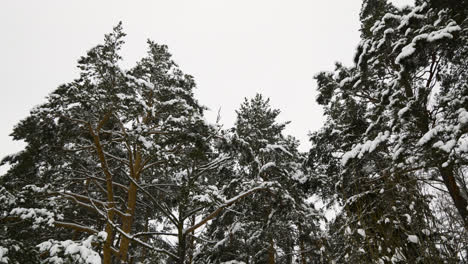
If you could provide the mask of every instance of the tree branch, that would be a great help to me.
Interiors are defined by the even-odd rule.
[[[189,233],[193,232],[193,231],[207,223],[207,222],[215,217],[225,208],[235,203],[241,199],[251,194],[260,190],[265,190],[268,188],[262,187],[256,187],[233,198],[229,200],[228,200],[218,208],[206,217],[196,224],[189,228],[183,231],[183,234],[186,235]]]

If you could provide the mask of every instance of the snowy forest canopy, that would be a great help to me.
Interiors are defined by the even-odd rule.
[[[298,151],[299,141],[283,132],[288,124],[277,121],[280,110],[274,108],[268,99],[259,94],[244,101],[236,112],[237,118],[233,128],[225,128],[218,123],[210,124],[204,118],[205,107],[194,97],[195,78],[184,73],[172,59],[167,46],[148,41],[147,55],[131,69],[122,69],[120,52],[125,35],[120,23],[96,46],[78,60],[79,78],[60,86],[13,129],[13,139],[27,142],[24,151],[4,157],[0,165],[10,165],[9,171],[0,176],[0,263],[203,263],[245,264],[250,263],[467,263],[468,256],[468,2],[464,0],[416,0],[414,6],[398,8],[385,0],[364,0],[360,11],[361,40],[356,50],[354,65],[349,67],[337,63],[334,71],[317,73],[315,77],[318,93],[316,101],[323,107],[326,121],[321,129],[310,134],[311,149],[305,153]]]

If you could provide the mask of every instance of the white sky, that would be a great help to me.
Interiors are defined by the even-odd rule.
[[[315,102],[315,84],[312,77],[320,71],[333,69],[336,60],[350,66],[358,38],[360,0],[330,0],[326,1],[298,0],[281,1],[277,0],[203,0],[101,1],[83,0],[79,1],[47,0],[31,1],[3,1],[0,10],[0,77],[1,81],[0,114],[0,157],[19,151],[24,145],[12,141],[9,135],[17,122],[27,116],[31,108],[43,102],[45,97],[59,85],[70,81],[79,75],[76,66],[77,59],[93,46],[102,42],[104,34],[109,32],[121,20],[127,35],[123,53],[127,67],[146,54],[146,39],[151,39],[161,44],[167,44],[171,53],[184,72],[193,75],[198,85],[196,95],[200,102],[212,109],[207,114],[207,119],[214,122],[217,111],[221,106],[221,120],[227,129],[234,124],[235,112],[245,97],[252,97],[258,92],[270,97],[273,107],[281,109],[280,119],[292,121],[285,133],[295,135],[302,143],[301,150],[307,150],[308,142],[307,133],[319,128],[323,121],[321,109]],[[397,0],[397,4],[407,3],[411,0]]]

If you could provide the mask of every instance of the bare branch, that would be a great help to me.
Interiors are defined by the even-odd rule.
[[[75,230],[81,232],[92,234],[97,234],[98,232],[98,231],[90,227],[85,226],[73,223],[59,221],[55,221],[54,224],[57,227],[61,227]]]
[[[141,232],[134,234],[133,237],[146,236],[158,235],[171,236],[177,236],[179,235],[175,233],[159,232]]]
[[[168,217],[171,222],[176,226],[178,225],[178,223],[177,219],[171,212],[168,208],[164,208],[153,196],[140,185],[131,177],[127,175],[127,176],[129,179],[131,181],[145,194],[150,198],[166,217]]]
[[[203,219],[198,223],[187,229],[183,231],[183,234],[186,235],[189,233],[193,232],[193,231],[207,223],[207,222],[215,217],[225,208],[235,203],[241,199],[251,194],[260,190],[265,190],[268,188],[262,187],[256,187],[233,198],[227,201],[219,207],[213,212]]]

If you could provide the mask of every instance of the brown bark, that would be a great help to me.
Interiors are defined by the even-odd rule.
[[[59,221],[55,221],[53,226],[67,228],[72,229],[76,231],[81,232],[92,234],[97,234],[98,232],[98,231],[89,227],[80,225],[78,224],[65,222]]]
[[[114,209],[115,204],[113,191],[112,176],[108,167],[107,161],[100,141],[99,134],[94,131],[90,125],[88,125],[91,134],[93,138],[96,151],[100,161],[101,167],[106,179],[107,199],[107,204],[108,208],[107,212],[107,216],[109,220],[106,224],[105,231],[107,233],[107,237],[103,247],[103,264],[111,264],[112,252],[113,228],[110,222],[112,222],[114,217]],[[103,126],[101,125],[109,118],[105,118],[100,122],[99,127]]]
[[[133,223],[135,213],[136,209],[137,189],[136,185],[132,180],[129,187],[126,214],[126,216],[122,218],[122,231],[128,234],[130,234]],[[124,263],[127,262],[129,245],[131,240],[124,236],[121,241],[120,246],[119,252],[120,256],[120,260]],[[140,169],[141,157],[138,151],[136,155],[135,164],[130,169],[130,175],[136,182],[139,178],[138,172]]]
[[[440,166],[439,171],[441,174],[444,183],[453,201],[456,208],[464,223],[466,231],[468,229],[468,208],[467,210],[468,202],[461,194],[459,186],[457,184],[453,171],[453,164],[445,167]]]
[[[274,242],[272,238],[270,238],[270,246],[268,252],[268,262],[266,263],[270,264],[274,264],[276,263],[275,260],[275,254],[276,252],[274,246]]]

